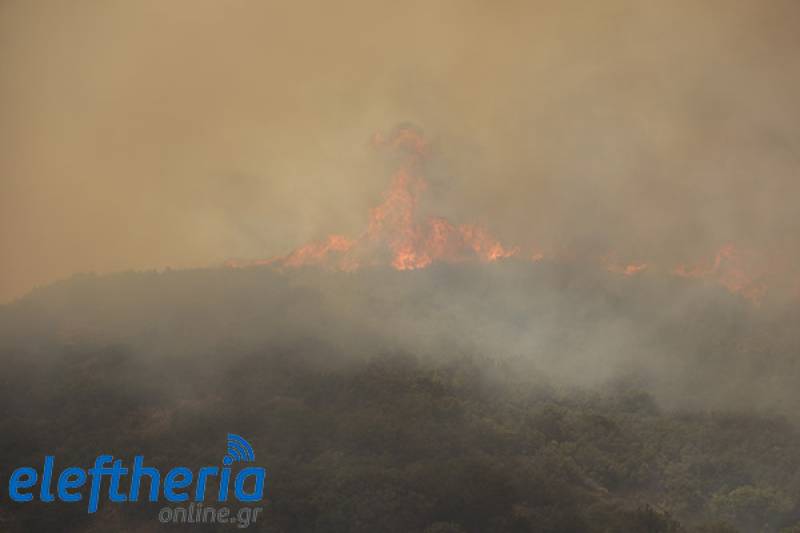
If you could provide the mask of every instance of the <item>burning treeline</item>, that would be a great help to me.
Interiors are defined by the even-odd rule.
[[[333,233],[323,239],[306,244],[285,255],[264,260],[230,260],[226,265],[233,267],[265,265],[280,269],[288,269],[311,266],[346,272],[352,272],[365,267],[388,266],[400,271],[425,268],[437,262],[455,263],[473,261],[488,263],[505,260],[527,261],[534,263],[545,261],[559,262],[582,261],[625,277],[637,276],[646,271],[715,283],[757,305],[761,303],[772,287],[788,290],[795,296],[800,296],[800,277],[787,262],[728,242],[702,259],[686,263],[665,264],[643,259],[624,261],[618,251],[612,249],[603,254],[591,256],[567,248],[547,249],[531,244],[507,244],[498,239],[485,226],[468,222],[456,223],[423,211],[420,200],[429,187],[424,174],[424,163],[431,154],[431,145],[418,129],[405,125],[387,135],[375,134],[370,142],[374,148],[394,151],[400,155],[400,165],[391,178],[391,183],[380,204],[370,209],[367,229],[355,238]]]

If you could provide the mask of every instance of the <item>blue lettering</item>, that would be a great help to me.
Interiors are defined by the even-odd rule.
[[[245,502],[253,502],[260,501],[263,497],[265,469],[260,467],[249,467],[241,470],[237,475],[235,482],[235,494],[238,501]],[[254,490],[249,494],[245,492],[244,488],[245,480],[249,477],[254,477],[255,481]]]
[[[44,466],[40,490],[40,497],[41,501],[49,503],[55,501],[50,487],[52,483],[54,456],[46,456]]]
[[[36,484],[38,476],[36,470],[30,467],[22,467],[17,469],[13,472],[9,482],[9,495],[11,499],[17,502],[27,502],[33,500],[33,494],[23,494],[18,490],[22,488],[29,488]]]
[[[206,483],[207,478],[211,476],[216,476],[218,472],[218,467],[202,467],[198,473],[197,482],[195,493],[195,501],[202,501],[205,499]]]
[[[115,460],[111,472],[111,479],[109,489],[109,499],[113,502],[122,502],[127,500],[127,496],[121,493],[119,488],[120,478],[128,473],[128,469],[123,467],[122,467],[122,460]]]
[[[143,466],[143,456],[135,456],[134,461],[133,470],[131,476],[131,484],[128,497],[130,501],[138,501],[141,479],[145,475],[150,478],[149,497],[149,501],[154,502],[158,500],[160,481],[160,472],[155,468]]]
[[[189,497],[187,493],[179,493],[174,490],[188,487],[192,481],[193,475],[191,470],[185,467],[176,467],[169,471],[166,476],[164,482],[164,494],[167,500],[171,502],[180,502],[187,501]]]
[[[74,502],[82,500],[82,494],[78,493],[70,493],[69,489],[79,488],[86,483],[87,475],[84,469],[76,467],[69,467],[62,472],[58,479],[57,492],[60,500],[66,502]]]
[[[218,502],[226,502],[228,498],[229,482],[231,472],[229,468],[222,468],[221,472],[219,488],[218,495]]]
[[[103,466],[104,465],[112,461],[113,457],[109,455],[101,455],[96,458],[94,466],[88,471],[92,478],[90,495],[89,499],[88,512],[91,514],[96,512],[98,507],[100,488],[103,476],[112,473],[113,469]]]

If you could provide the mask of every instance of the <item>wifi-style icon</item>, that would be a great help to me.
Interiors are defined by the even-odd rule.
[[[223,459],[223,463],[225,466],[229,466],[235,462],[255,462],[255,455],[252,446],[242,437],[235,434],[229,433],[227,437],[227,453]]]

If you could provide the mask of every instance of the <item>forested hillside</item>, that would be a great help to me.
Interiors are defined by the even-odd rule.
[[[265,270],[179,272],[80,277],[43,289],[1,309],[0,476],[5,480],[16,465],[40,466],[45,455],[55,455],[62,464],[88,464],[101,452],[127,459],[142,453],[155,466],[219,464],[227,431],[247,436],[267,474],[265,515],[250,529],[274,532],[565,532],[800,532],[800,434],[791,413],[795,394],[769,388],[792,378],[791,307],[755,309],[718,290],[663,286],[655,279],[636,287],[608,279],[518,273],[512,265],[500,276],[486,271],[436,270],[422,274],[376,272],[358,277],[310,272],[286,276]],[[100,520],[89,519],[83,504],[12,504],[3,496],[0,511],[2,531],[158,531],[158,504],[100,505]],[[668,298],[682,313],[650,305]],[[196,524],[183,526],[198,531],[216,529]]]

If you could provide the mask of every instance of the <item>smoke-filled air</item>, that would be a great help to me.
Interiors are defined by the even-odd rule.
[[[800,126],[800,4],[791,0],[330,2],[210,1],[73,2],[5,0],[0,9],[0,532],[263,531],[273,533],[800,533]],[[146,464],[162,473],[146,493],[136,469]]]

